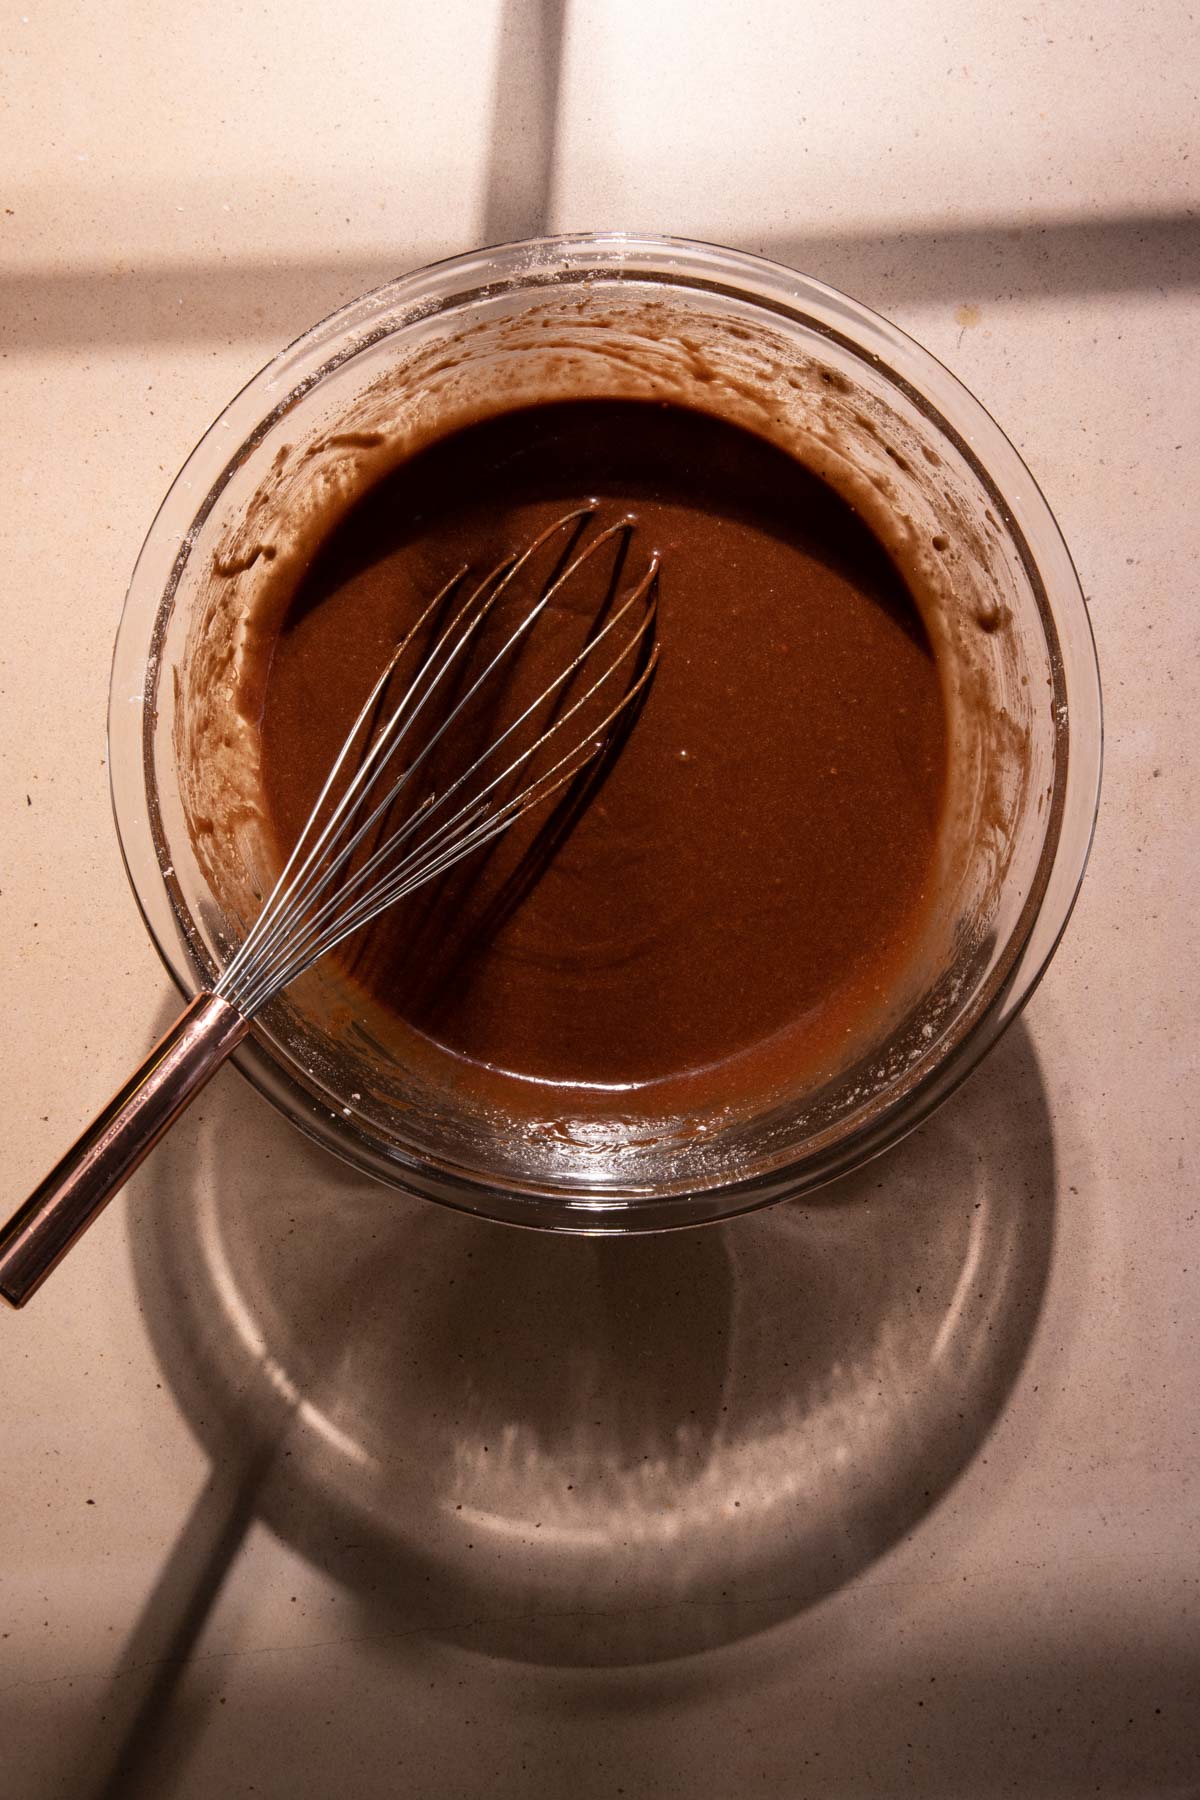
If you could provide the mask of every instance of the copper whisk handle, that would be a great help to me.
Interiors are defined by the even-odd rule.
[[[0,1296],[16,1308],[24,1304],[246,1034],[250,1024],[236,1008],[212,993],[198,995],[148,1056],[0,1232]]]
[[[576,507],[473,584],[465,566],[434,596],[384,666],[333,764],[320,795],[279,876],[212,993],[201,994],[0,1234],[0,1299],[22,1306],[245,1034],[257,1011],[321,958],[416,888],[437,878],[580,777],[614,739],[614,728],[641,700],[656,666],[657,554],[627,593],[619,577],[634,522],[628,516],[581,543],[595,509]],[[602,586],[606,597],[585,640],[531,701],[477,745],[469,733],[462,768],[422,796],[419,773],[486,684],[505,681],[535,625],[605,545],[616,560]],[[529,599],[518,578],[541,549],[555,557]],[[501,645],[476,646],[481,667],[464,660],[486,619],[495,614]],[[390,683],[409,652],[421,652],[416,672],[401,679],[398,703],[389,699]],[[496,610],[507,593],[517,616]]]

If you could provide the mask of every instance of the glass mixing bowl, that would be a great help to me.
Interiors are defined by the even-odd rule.
[[[114,811],[128,873],[152,939],[186,997],[212,984],[244,929],[242,897],[259,882],[252,856],[226,881],[197,850],[188,692],[220,685],[222,664],[205,654],[212,634],[211,571],[229,544],[246,544],[247,521],[287,459],[331,483],[376,440],[381,394],[416,428],[444,420],[490,385],[514,399],[545,396],[557,367],[598,393],[710,395],[751,423],[784,420],[814,447],[835,444],[910,523],[913,543],[953,557],[953,584],[972,616],[970,657],[992,714],[1020,738],[1021,755],[998,775],[976,742],[974,849],[956,878],[944,955],[880,1037],[817,1089],[783,1099],[755,1118],[715,1118],[703,1129],[599,1142],[505,1129],[378,1081],[300,993],[272,1003],[234,1058],[244,1074],[298,1127],[356,1167],[410,1192],[496,1219],[563,1230],[627,1232],[707,1221],[809,1191],[873,1157],[911,1130],[966,1077],[1028,999],[1056,947],[1076,898],[1095,824],[1101,760],[1101,705],[1096,658],[1083,596],[1059,529],[1029,472],[988,413],[937,361],[884,319],[817,281],[743,253],[679,240],[604,233],[521,244],[462,256],[398,279],[320,323],[266,366],[224,410],[174,479],[135,567],[116,643],[108,722]]]

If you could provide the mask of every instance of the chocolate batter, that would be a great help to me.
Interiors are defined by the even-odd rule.
[[[464,561],[480,572],[576,504],[597,500],[599,523],[635,516],[628,573],[660,551],[659,670],[631,730],[591,791],[526,823],[436,887],[417,894],[345,947],[342,968],[383,1010],[390,1050],[474,1095],[539,1112],[655,1113],[698,1103],[759,1106],[833,1068],[887,1007],[913,956],[926,916],[945,781],[945,726],[938,670],[913,600],[879,543],[841,499],[788,455],[739,427],[671,404],[597,399],[529,408],[470,426],[422,451],[381,481],[332,531],[300,581],[271,656],[262,724],[267,805],[282,849],[293,841],[365,692],[418,609]],[[601,602],[608,572],[598,569],[570,606],[585,619]]]

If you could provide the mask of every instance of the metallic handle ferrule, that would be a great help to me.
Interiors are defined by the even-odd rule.
[[[226,1000],[205,992],[195,999],[131,1077],[0,1232],[0,1296],[17,1308],[24,1304],[246,1034],[249,1022]]]

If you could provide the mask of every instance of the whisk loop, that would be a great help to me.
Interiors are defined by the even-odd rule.
[[[0,1233],[0,1297],[22,1306],[247,1032],[255,1013],[326,954],[400,900],[489,844],[582,773],[614,742],[614,730],[644,694],[658,660],[654,635],[658,558],[653,554],[632,587],[599,607],[585,641],[514,715],[438,787],[422,795],[419,784],[433,776],[436,751],[452,752],[456,727],[466,734],[474,704],[505,679],[541,618],[579,583],[580,571],[608,545],[631,539],[635,524],[628,518],[600,530],[577,549],[596,509],[586,506],[564,514],[522,550],[505,557],[472,587],[468,568],[460,568],[430,601],[387,661],[338,753],[303,829],[258,915],[212,991],[199,994],[142,1065]],[[487,622],[522,592],[523,576],[558,537],[564,542],[556,565],[476,672],[467,655]],[[386,696],[400,678],[403,697],[390,706]],[[618,548],[613,581],[624,564]]]
[[[547,528],[521,555],[505,559],[478,583],[428,649],[401,699],[374,735],[327,819],[323,811],[389,683],[431,617],[445,607],[467,576],[461,569],[430,603],[396,650],[371,690],[333,766],[309,820],[256,921],[214,990],[248,1017],[335,946],[390,906],[490,841],[566,784],[602,752],[615,721],[634,703],[652,675],[657,653],[649,637],[654,622],[657,558],[578,652],[440,794],[427,797],[359,866],[340,879],[358,850],[387,817],[478,694],[527,638],[542,614],[604,546],[633,528],[628,520],[603,529],[551,580],[417,752],[377,794],[406,741],[487,617],[533,557],[558,534],[590,517],[590,509],[576,509]],[[508,783],[529,769],[551,744],[567,744],[566,728],[620,673],[632,667],[633,678],[601,719],[516,794],[504,795]],[[476,785],[527,723],[586,667],[591,682],[547,728],[476,789]],[[642,616],[621,641],[621,628],[638,607]],[[457,811],[438,819],[454,796],[462,796]],[[642,667],[634,660],[649,642]]]

